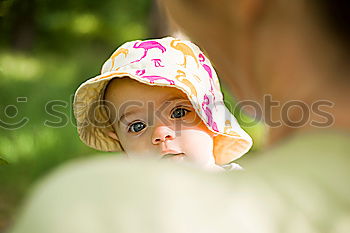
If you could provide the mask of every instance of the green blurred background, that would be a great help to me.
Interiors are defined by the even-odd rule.
[[[0,145],[0,230],[5,229],[12,221],[21,202],[35,181],[46,174],[52,169],[66,161],[74,158],[90,156],[114,156],[115,153],[101,153],[87,147],[80,141],[76,132],[74,119],[72,115],[72,97],[77,87],[85,80],[98,74],[103,63],[117,47],[128,40],[143,39],[162,36],[161,30],[155,5],[151,0],[116,0],[96,1],[92,0],[58,1],[32,0],[0,0]],[[245,128],[253,138],[255,143],[253,151],[259,149],[263,142],[265,131],[262,124],[251,124],[254,126]],[[46,110],[47,103],[54,100],[60,100],[61,105],[53,110],[61,112],[62,121]],[[14,124],[25,118],[29,120],[24,126],[10,129],[4,125]],[[236,115],[239,121],[251,122],[253,120],[237,111]],[[228,102],[234,103],[233,97],[225,91],[225,97]],[[53,127],[47,125],[48,121],[57,126]]]

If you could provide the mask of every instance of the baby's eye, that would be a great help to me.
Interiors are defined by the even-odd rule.
[[[180,118],[186,115],[189,111],[189,110],[182,108],[177,108],[172,112],[171,117],[172,118]]]
[[[135,132],[133,133],[139,132],[145,128],[146,126],[146,124],[142,122],[136,122],[132,124],[131,124],[128,129],[128,132]]]

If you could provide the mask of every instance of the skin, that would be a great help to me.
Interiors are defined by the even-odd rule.
[[[129,78],[124,78],[120,79],[115,79],[110,82],[105,93],[105,99],[108,103],[107,105],[110,110],[110,119],[115,132],[109,131],[106,133],[115,140],[120,142],[128,157],[133,158],[141,156],[169,159],[179,162],[188,162],[203,168],[214,169],[219,168],[215,164],[215,160],[213,154],[213,141],[214,133],[207,128],[195,111],[187,97],[183,92],[175,88],[146,85]]]
[[[350,76],[349,51],[337,37],[328,25],[323,22],[322,16],[317,14],[317,6],[310,4],[316,1],[252,0],[221,0],[217,1],[205,0],[186,1],[182,0],[158,0],[169,14],[171,19],[183,32],[207,51],[212,61],[216,66],[222,80],[240,101],[253,100],[260,104],[263,110],[261,118],[266,120],[281,121],[283,112],[282,105],[289,101],[298,100],[310,106],[317,100],[326,100],[335,104],[331,107],[324,107],[323,110],[328,112],[334,119],[334,123],[325,129],[338,129],[350,131],[350,122],[348,118],[350,113],[349,100],[350,87],[348,77]],[[285,124],[269,129],[269,144],[273,145],[298,131],[321,130],[309,124],[313,121],[326,121],[318,114],[311,113],[308,123],[299,127],[291,127]],[[287,113],[292,121],[297,121],[303,117],[303,112],[297,108],[293,108]],[[264,95],[271,95],[273,100],[278,101],[279,105],[272,108],[265,108],[264,101]]]

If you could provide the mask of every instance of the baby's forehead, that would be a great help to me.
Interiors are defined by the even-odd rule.
[[[121,78],[115,78],[109,81],[106,87],[106,92],[108,92],[124,88],[131,87],[140,86],[141,89],[143,85],[147,85],[139,82],[128,77],[123,77]]]
[[[105,100],[112,103],[117,106],[124,105],[128,103],[136,106],[139,105],[144,105],[144,103],[152,103],[155,105],[159,105],[165,102],[189,102],[187,95],[182,91],[174,87],[169,87],[154,85],[145,84],[131,79],[132,78],[119,78],[111,80],[106,88],[105,95]]]

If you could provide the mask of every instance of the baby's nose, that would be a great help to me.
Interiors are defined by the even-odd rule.
[[[152,138],[152,142],[154,145],[159,144],[167,140],[172,140],[175,138],[175,134],[174,130],[173,130],[166,126],[160,126],[156,127],[153,133]]]

